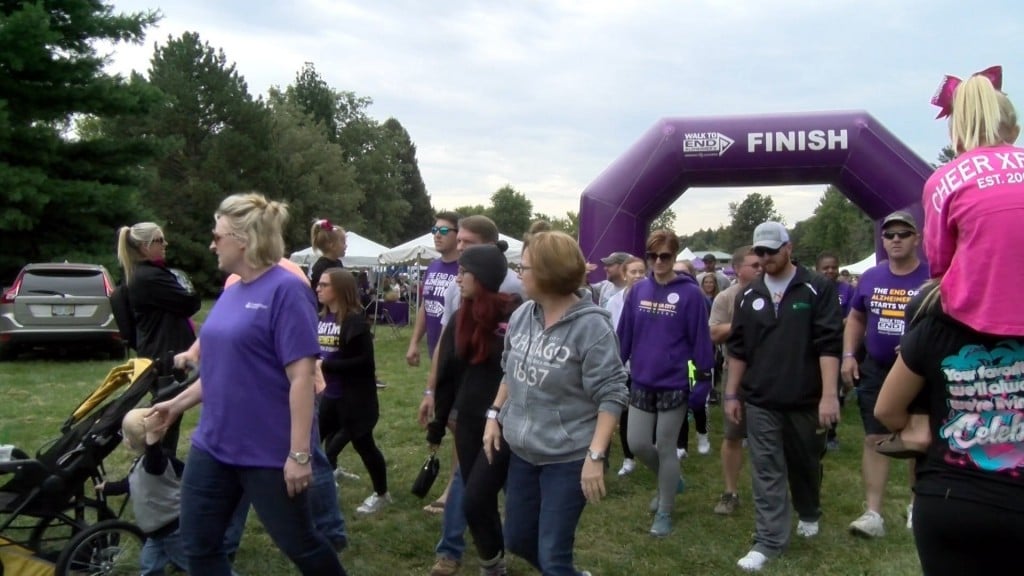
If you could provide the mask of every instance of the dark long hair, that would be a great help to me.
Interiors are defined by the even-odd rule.
[[[336,320],[339,324],[345,318],[353,314],[362,314],[363,310],[357,289],[357,283],[355,277],[348,270],[338,267],[325,269],[321,278],[328,278],[336,300],[338,304],[338,311]],[[320,316],[322,318],[329,312],[328,307],[323,305]]]
[[[474,276],[473,299],[464,299],[456,315],[455,334],[456,351],[460,357],[467,359],[470,364],[480,364],[487,360],[493,349],[501,345],[496,337],[499,326],[508,317],[515,305],[515,297],[504,293],[492,292],[484,288]]]

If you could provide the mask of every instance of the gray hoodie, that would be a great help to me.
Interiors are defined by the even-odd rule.
[[[515,454],[533,465],[561,463],[584,459],[593,437],[599,410],[619,416],[628,401],[627,374],[620,359],[615,331],[610,322],[610,314],[583,296],[551,327],[544,329],[543,311],[535,301],[527,301],[513,313],[508,325],[502,362],[508,394],[499,416],[505,439]]]

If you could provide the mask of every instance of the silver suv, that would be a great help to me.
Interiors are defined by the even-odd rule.
[[[116,358],[123,358],[126,350],[112,312],[109,297],[113,288],[108,271],[102,265],[65,263],[26,264],[10,288],[5,291],[0,299],[0,358],[14,358],[19,352],[42,346],[54,346],[77,349],[90,347],[108,352]]]

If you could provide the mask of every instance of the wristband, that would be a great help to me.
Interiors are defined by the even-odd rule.
[[[848,353],[843,353],[842,356],[844,358],[853,358],[856,356],[855,353],[851,353],[847,352]]]
[[[725,400],[739,400],[739,396],[736,394],[725,394],[724,397]]]
[[[502,408],[496,405],[491,405],[488,410],[492,410],[498,412],[500,412]]]
[[[423,395],[426,396],[432,396],[434,392],[430,389],[425,389]]]
[[[490,420],[496,420],[498,416],[498,411],[492,408],[487,410],[486,414],[486,418]]]

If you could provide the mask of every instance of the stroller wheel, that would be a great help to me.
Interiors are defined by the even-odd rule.
[[[106,520],[98,523],[80,532],[71,539],[60,555],[56,563],[55,576],[67,576],[102,575],[107,576],[137,574],[139,569],[144,537],[140,529],[132,523],[120,520]]]

